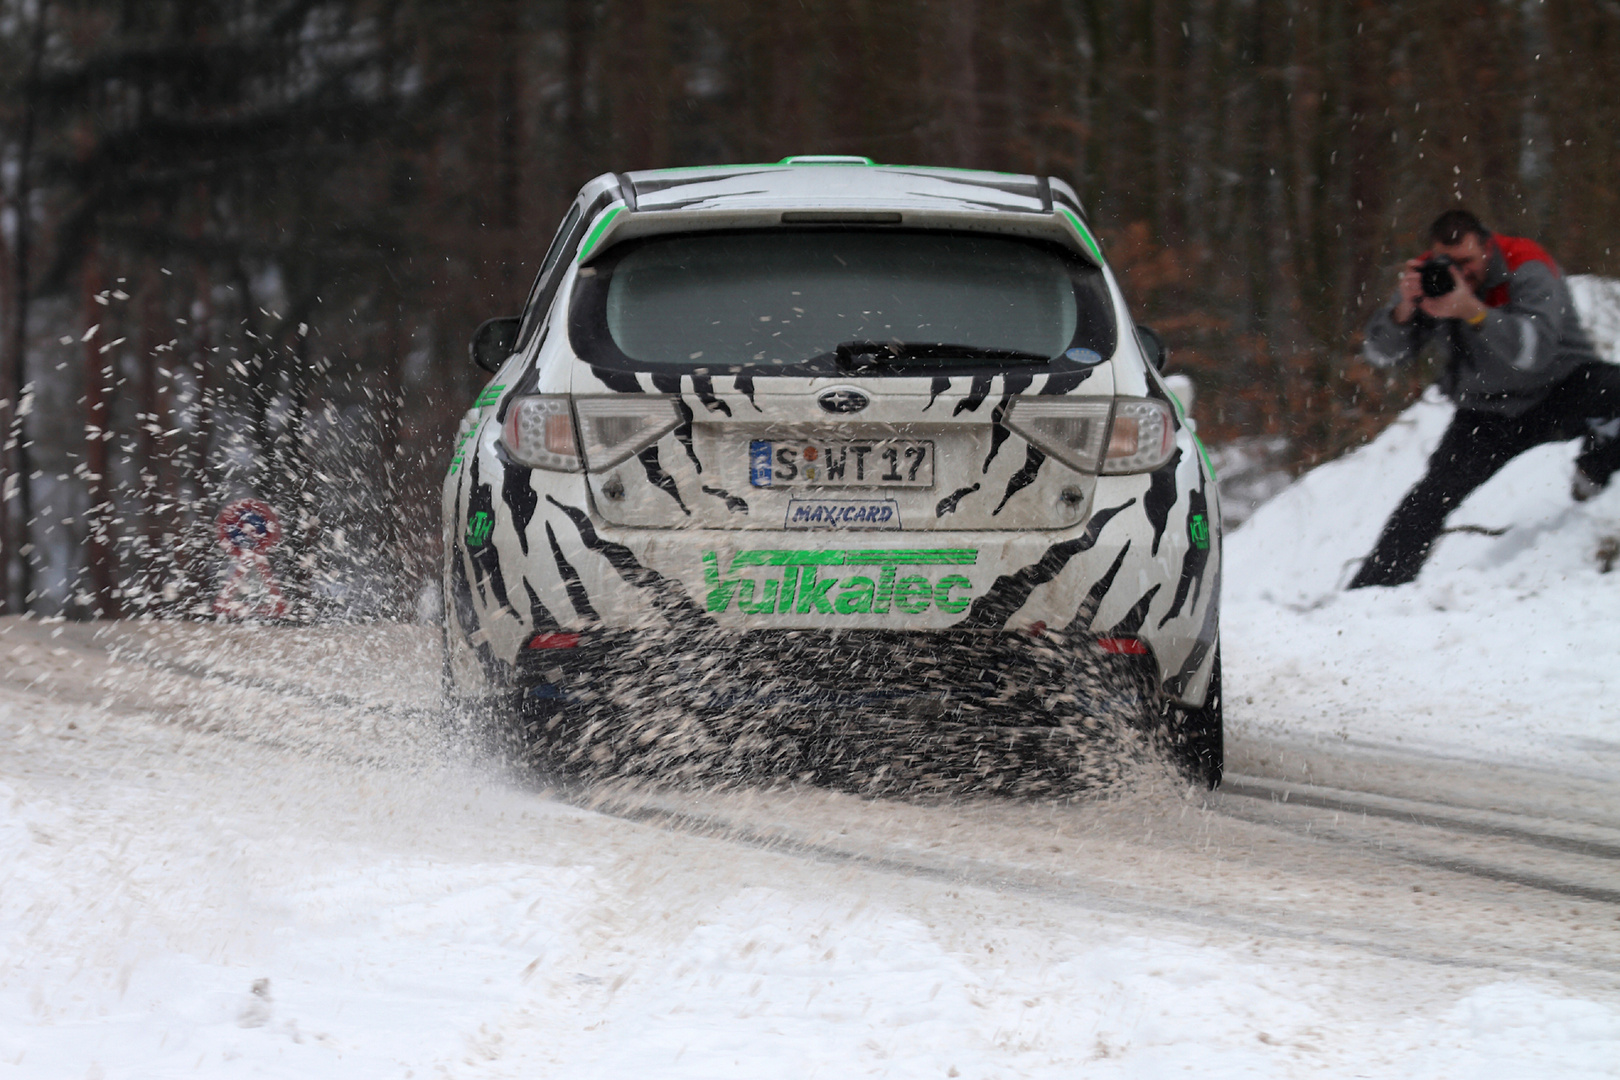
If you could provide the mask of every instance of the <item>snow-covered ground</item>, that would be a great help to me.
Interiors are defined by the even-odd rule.
[[[125,655],[109,661],[103,632],[0,619],[0,1078],[325,1077],[1544,1077],[1620,1077],[1620,939],[1613,903],[1581,892],[1538,892],[1533,874],[1470,876],[1456,869],[1490,839],[1439,833],[1437,858],[1409,851],[1417,825],[1333,812],[1291,819],[1261,800],[1152,788],[1093,805],[910,805],[791,790],[709,805],[782,840],[759,844],[592,812],[442,752],[429,721],[438,665],[432,635],[407,628],[263,633],[198,626],[125,628]],[[1570,446],[1547,446],[1517,461],[1455,513],[1453,522],[1506,531],[1449,534],[1417,584],[1347,595],[1338,588],[1434,445],[1450,407],[1425,400],[1369,447],[1303,477],[1229,537],[1223,643],[1234,761],[1257,761],[1259,746],[1286,745],[1313,752],[1516,763],[1599,790],[1620,763],[1620,711],[1614,704],[1620,573],[1603,573],[1598,550],[1620,531],[1620,488],[1580,507],[1567,499]],[[1620,304],[1598,304],[1594,321],[1611,349],[1620,333]],[[1620,820],[1616,799],[1588,821]],[[1583,304],[1608,287],[1584,282]]]
[[[1309,473],[1265,505],[1226,539],[1230,571],[1224,586],[1223,639],[1229,694],[1229,722],[1239,729],[1410,748],[1451,755],[1552,765],[1572,772],[1614,776],[1620,762],[1620,618],[1620,510],[1620,483],[1586,504],[1575,504],[1568,493],[1578,443],[1545,445],[1519,457],[1457,508],[1418,581],[1397,589],[1342,590],[1404,493],[1420,476],[1454,409],[1432,390],[1371,444]],[[1620,283],[1577,277],[1576,299],[1607,358],[1620,362]]]
[[[0,1077],[248,1077],[1000,1077],[1607,1076],[1620,1069],[1620,1002],[1466,959],[1426,960],[1410,935],[1370,951],[1334,941],[1335,934],[1282,935],[1141,912],[1151,894],[1115,885],[1066,897],[816,860],[629,824],[393,748],[391,762],[288,750],[284,740],[242,739],[8,688],[0,714],[5,751],[0,806]],[[870,814],[905,816],[919,847],[976,820],[824,796],[776,810],[795,817],[842,813],[840,833]],[[1408,905],[1447,904],[1429,876],[1395,875],[1385,892],[1391,925],[1405,925]],[[1173,799],[1112,860],[1168,859],[1141,842],[1186,816]],[[1085,816],[1022,830],[1042,850],[1086,843]],[[1252,876],[1268,903],[1307,896],[1311,880],[1273,869]],[[1256,856],[1246,848],[1223,864],[1229,892]]]

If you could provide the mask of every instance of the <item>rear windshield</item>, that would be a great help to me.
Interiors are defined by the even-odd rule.
[[[589,362],[639,370],[730,372],[768,367],[791,373],[861,370],[871,374],[985,370],[1021,366],[1046,371],[1111,356],[1116,340],[1113,312],[1101,271],[1055,245],[981,234],[845,228],[701,233],[656,237],[620,245],[582,271],[569,322],[575,350]]]

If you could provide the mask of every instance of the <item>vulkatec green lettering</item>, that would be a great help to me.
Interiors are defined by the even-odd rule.
[[[978,549],[935,548],[885,549],[790,550],[786,549],[752,549],[735,552],[723,573],[718,552],[703,552],[707,612],[718,614],[730,610],[734,602],[739,613],[751,616],[788,615],[922,614],[933,608],[952,615],[965,611],[971,601],[972,581],[962,573],[931,574],[928,569],[973,566],[977,561]]]

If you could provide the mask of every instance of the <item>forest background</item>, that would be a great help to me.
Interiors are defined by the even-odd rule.
[[[1503,230],[1543,240],[1571,273],[1620,273],[1620,2],[1612,0],[59,0],[0,0],[0,427],[6,431],[0,504],[0,601],[5,611],[88,616],[207,613],[221,567],[212,524],[223,501],[249,493],[270,500],[288,524],[275,560],[300,617],[409,615],[428,593],[438,564],[437,489],[457,421],[485,377],[467,362],[466,339],[485,316],[514,313],[560,214],[584,180],[604,171],[778,159],[793,153],[858,153],[887,162],[1053,173],[1078,187],[1139,318],[1159,329],[1198,388],[1200,433],[1216,448],[1247,448],[1295,472],[1368,439],[1422,388],[1427,373],[1377,374],[1355,359],[1360,327],[1439,210],[1463,204]]]

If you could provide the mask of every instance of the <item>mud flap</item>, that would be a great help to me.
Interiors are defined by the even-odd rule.
[[[1212,790],[1218,787],[1222,778],[1224,763],[1223,701],[1222,695],[1220,650],[1217,644],[1204,704],[1196,709],[1170,705],[1167,732],[1171,760],[1191,781]]]

